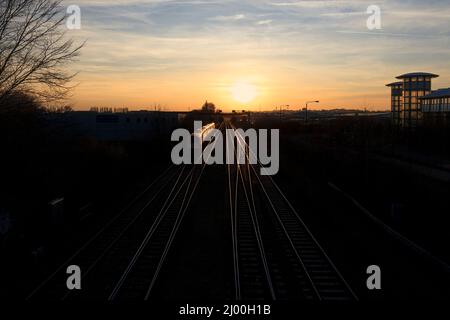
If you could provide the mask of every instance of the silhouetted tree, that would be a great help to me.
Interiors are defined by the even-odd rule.
[[[216,107],[214,103],[209,103],[211,102],[206,101],[204,105],[202,107],[202,111],[205,112],[210,112],[214,113],[216,111]]]
[[[0,0],[0,103],[4,102],[7,97],[17,91],[26,92],[42,100],[57,100],[63,98],[70,88],[68,84],[74,75],[66,70],[67,63],[73,61],[78,55],[80,50],[83,45],[75,46],[73,40],[66,39],[63,27],[66,16],[60,0]]]

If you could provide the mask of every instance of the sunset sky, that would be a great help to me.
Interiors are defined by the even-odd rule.
[[[255,110],[269,110],[288,104],[294,109],[302,108],[306,100],[321,100],[315,108],[353,107],[384,110],[389,108],[389,91],[384,85],[403,73],[415,71],[426,71],[442,75],[434,83],[434,88],[450,86],[450,7],[445,0],[388,0],[384,1],[362,0],[307,1],[271,0],[82,0],[68,1],[67,5],[77,3],[82,9],[82,29],[67,32],[79,40],[87,39],[87,43],[78,62],[72,67],[81,73],[77,78],[78,86],[73,93],[72,102],[76,109],[86,109],[92,106],[128,107],[132,109],[146,109],[158,104],[169,110],[185,110],[197,108],[207,99],[225,110],[248,108]],[[368,5],[380,5],[382,12],[382,30],[371,31],[366,27]]]

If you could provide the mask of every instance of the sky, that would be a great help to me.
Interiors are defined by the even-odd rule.
[[[81,9],[81,30],[68,30],[68,35],[79,41],[87,40],[80,57],[72,67],[79,72],[71,99],[75,109],[88,109],[92,107],[127,107],[131,109],[151,109],[158,106],[166,110],[190,110],[198,108],[208,99],[225,111],[237,109],[270,110],[286,105],[291,109],[303,108],[306,101],[321,100],[313,109],[344,108],[366,108],[370,110],[388,110],[390,105],[390,94],[385,84],[394,81],[396,76],[407,72],[424,71],[442,75],[433,84],[434,88],[450,87],[450,4],[443,0],[387,0],[383,1],[365,0],[209,0],[64,0],[67,5],[76,3]],[[381,8],[381,30],[369,30],[367,26],[367,9],[372,4]]]

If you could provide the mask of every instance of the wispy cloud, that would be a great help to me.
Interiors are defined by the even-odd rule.
[[[267,25],[272,23],[274,21],[272,20],[268,19],[270,20],[262,20],[257,22],[256,24],[259,25]]]
[[[231,22],[240,20],[245,19],[245,15],[243,14],[235,14],[237,15],[225,16],[218,16],[210,18],[209,19],[210,21],[214,21],[225,22],[231,21]]]
[[[134,104],[145,104],[160,100],[177,109],[201,99],[206,95],[221,96],[216,99],[225,104],[230,103],[220,90],[233,78],[250,77],[266,89],[267,95],[259,103],[268,108],[280,100],[297,99],[326,93],[331,106],[353,105],[364,101],[356,98],[351,101],[343,97],[370,97],[369,102],[380,108],[388,104],[383,84],[399,73],[414,70],[421,70],[442,73],[450,60],[450,7],[444,1],[400,0],[330,0],[326,1],[226,0],[191,1],[173,0],[77,0],[82,10],[82,30],[71,33],[78,38],[89,40],[77,67],[81,72],[79,79],[81,84],[76,94],[77,104],[85,108],[93,98],[96,102],[126,104],[129,99],[135,99]],[[382,10],[382,30],[370,31],[366,28],[367,6],[378,3]],[[105,90],[105,82],[117,87],[125,82],[136,89]],[[449,85],[450,72],[439,79],[438,84]]]

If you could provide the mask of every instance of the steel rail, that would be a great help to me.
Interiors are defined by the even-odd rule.
[[[39,284],[26,298],[26,300],[29,300],[41,290],[60,272],[65,268],[90,245],[106,230],[116,221],[122,216],[138,201],[158,182],[175,166],[171,165],[141,192],[135,197],[117,214],[97,232],[90,238],[68,258],[52,273]]]

